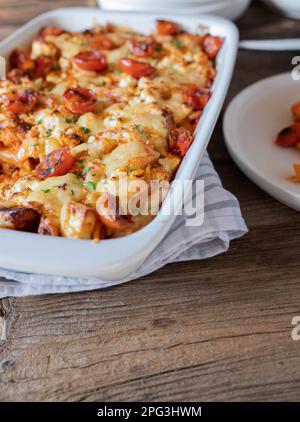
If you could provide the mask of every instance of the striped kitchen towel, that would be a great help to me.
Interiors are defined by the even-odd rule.
[[[203,259],[211,257],[226,251],[229,247],[230,241],[243,235],[248,231],[243,218],[238,201],[232,194],[223,188],[219,177],[215,171],[207,153],[203,158],[195,179],[204,180],[204,221],[202,225],[195,227],[185,225],[185,216],[178,216],[169,232],[157,247],[138,270],[125,279],[114,281],[102,280],[98,278],[71,278],[14,272],[0,269],[0,297],[11,296],[18,296],[85,291],[107,287],[127,282],[144,276],[156,270],[169,263],[182,261]]]

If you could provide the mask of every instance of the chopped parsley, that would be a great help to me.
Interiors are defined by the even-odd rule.
[[[84,184],[85,187],[90,190],[95,191],[96,189],[96,183],[94,182],[88,182]]]
[[[72,196],[75,196],[75,193],[73,189],[71,189],[71,192]]]
[[[92,168],[93,167],[87,167],[86,169],[85,167],[81,173],[82,176],[86,175]]]
[[[144,134],[144,129],[140,126],[142,125],[136,124],[135,123],[134,127],[140,134]]]
[[[100,86],[105,86],[106,84],[107,83],[103,80],[100,81]]]
[[[87,127],[82,126],[81,129],[85,134],[86,134],[90,133],[90,129]]]
[[[37,119],[39,120],[35,123],[38,125],[41,125],[42,123],[42,119]]]
[[[50,192],[50,189],[42,189],[42,191],[46,194]]]
[[[173,39],[172,43],[174,46],[174,47],[178,49],[182,47],[183,45],[184,44],[180,41],[176,39]]]
[[[52,130],[50,129],[46,131],[46,136],[49,137],[52,135]]]

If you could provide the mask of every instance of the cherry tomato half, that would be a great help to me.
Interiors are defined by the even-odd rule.
[[[132,54],[137,57],[149,57],[153,54],[154,50],[154,43],[151,41],[133,41],[129,43],[129,49]]]
[[[78,54],[74,57],[74,61],[75,63],[80,69],[88,71],[100,72],[104,70],[107,66],[107,62],[105,57],[101,51],[97,50],[93,50],[91,51],[85,51]]]
[[[117,198],[106,192],[98,200],[96,204],[96,209],[99,215],[101,222],[107,227],[117,230],[124,230],[128,228],[130,224],[130,217],[126,215],[120,215],[118,208]]]
[[[47,56],[39,56],[35,61],[35,71],[34,73],[36,78],[44,78],[53,68],[55,64],[55,63],[52,58],[51,58]]]
[[[16,50],[13,50],[10,56],[10,68],[13,69],[17,68],[21,69],[25,71],[29,71],[34,70],[35,66],[35,62],[31,59],[29,54],[28,53],[24,51],[19,49],[14,49]]]
[[[110,37],[108,35],[104,34],[96,34],[90,39],[89,43],[89,47],[93,50],[110,50],[115,48],[116,47],[114,43]]]
[[[182,29],[181,25],[175,22],[164,20],[157,20],[156,23],[156,29],[158,34],[163,36],[166,35],[177,35]]]
[[[206,89],[202,89],[198,87],[190,87],[185,91],[183,95],[183,99],[185,103],[192,106],[196,110],[203,110],[207,103],[210,98],[210,94],[208,90]]]
[[[37,101],[37,94],[34,92],[28,91],[27,93],[26,91],[22,93],[9,93],[4,96],[4,103],[6,106],[8,111],[14,114],[21,114],[30,112],[34,107]]]
[[[156,71],[155,67],[154,67],[148,63],[141,62],[128,58],[121,58],[120,61],[120,66],[123,71],[131,76],[132,76],[136,78],[144,77],[148,77],[152,76],[155,72]]]
[[[279,146],[284,147],[289,147],[294,145],[298,142],[300,142],[300,137],[299,135],[293,126],[289,126],[291,127],[287,127],[280,131],[277,137],[276,142]]]
[[[223,43],[223,41],[220,37],[207,35],[204,40],[203,45],[204,50],[210,59],[215,59]]]
[[[295,132],[299,138],[300,141],[300,123],[296,122],[298,123],[294,123],[292,126],[292,130],[295,131]]]
[[[56,27],[52,26],[54,27],[45,27],[45,28],[41,30],[40,35],[41,37],[52,36],[58,36],[64,33],[65,32],[62,28]]]
[[[79,87],[75,88],[68,89],[64,94],[64,98],[65,106],[71,113],[81,115],[90,112],[94,111],[96,106],[97,98],[96,94],[91,90],[86,89],[84,88]]]
[[[68,173],[71,169],[73,165],[74,161],[73,157],[68,149],[65,147],[54,151],[50,153],[46,156],[44,161],[39,164],[36,168],[36,173],[39,178],[44,179],[51,177],[58,176],[62,176]]]
[[[21,231],[32,232],[37,232],[38,227],[40,219],[40,214],[35,210],[31,208],[21,207],[13,207],[9,208],[0,208],[0,227],[3,228],[12,229]]]
[[[171,152],[182,157],[184,156],[189,148],[193,141],[193,136],[191,132],[191,131],[186,128],[182,127],[181,127],[173,129],[170,133],[170,140],[169,144]]]

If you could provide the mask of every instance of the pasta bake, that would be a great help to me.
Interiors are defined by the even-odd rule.
[[[81,32],[72,32],[56,27],[43,28],[27,50],[17,49],[11,52],[9,59],[9,70],[6,80],[0,82],[0,228],[27,231],[47,235],[81,239],[100,239],[124,236],[139,230],[153,219],[153,214],[145,212],[133,212],[123,206],[125,196],[129,199],[135,194],[128,189],[120,189],[119,181],[142,182],[148,186],[154,181],[171,183],[183,158],[193,141],[193,131],[211,95],[210,89],[216,74],[215,59],[222,45],[222,39],[208,34],[191,34],[175,22],[158,20],[155,33],[143,35],[128,28],[107,23]]]
[[[294,147],[300,151],[300,102],[296,102],[298,103],[293,104],[291,108],[293,119],[293,124],[281,130],[278,134],[276,138],[276,144],[284,148],[290,147]],[[294,164],[294,169],[295,175],[290,178],[292,182],[300,182],[300,164]]]

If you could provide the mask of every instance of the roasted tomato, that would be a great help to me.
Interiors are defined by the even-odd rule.
[[[36,173],[39,178],[44,179],[51,177],[58,176],[62,176],[68,173],[71,169],[73,165],[74,161],[73,157],[68,149],[65,147],[54,151],[50,153],[46,156],[44,161],[39,164],[36,168]]]
[[[146,40],[144,41],[131,41],[129,44],[129,49],[132,54],[137,57],[150,57],[154,52],[154,45],[153,41]]]
[[[110,37],[108,35],[104,34],[96,34],[90,39],[89,43],[89,47],[93,50],[110,50],[115,48],[116,47],[114,43]]]
[[[215,36],[211,36],[209,35],[205,37],[203,44],[203,48],[206,53],[210,59],[215,59],[223,43],[223,42],[222,38]]]
[[[193,141],[193,136],[191,132],[191,131],[186,128],[182,127],[180,127],[172,130],[171,129],[169,142],[170,150],[171,152],[182,157],[184,156],[189,148]]]
[[[41,37],[52,36],[58,36],[64,33],[65,31],[62,29],[58,27],[46,27],[41,30],[40,35]]]
[[[207,89],[196,87],[190,87],[185,91],[183,95],[183,99],[186,104],[190,105],[196,110],[203,110],[207,103],[210,98],[210,93]]]
[[[300,138],[299,134],[295,128],[296,127],[291,126],[287,127],[280,131],[277,137],[276,142],[279,146],[283,147],[287,147],[295,145],[298,142],[300,142]]]
[[[29,54],[28,53],[24,51],[19,49],[14,49],[16,50],[13,50],[10,56],[10,68],[13,69],[17,68],[26,71],[33,71],[35,68],[35,64],[34,60],[31,59]]]
[[[120,61],[120,66],[123,71],[131,76],[132,76],[136,78],[144,77],[148,77],[152,76],[155,72],[156,71],[155,67],[154,67],[148,63],[141,62],[128,58],[121,58]]]
[[[34,73],[36,78],[43,78],[54,68],[57,63],[51,58],[47,56],[39,56],[35,61],[35,71]]]
[[[295,181],[299,182],[300,180],[300,164],[294,164],[293,167],[295,174],[296,179],[298,179]]]
[[[106,58],[102,52],[98,50],[93,50],[91,51],[85,51],[78,54],[73,59],[75,63],[80,69],[88,71],[93,71],[98,73],[103,71],[106,68],[107,64]]]
[[[157,20],[156,25],[156,29],[158,34],[161,35],[169,35],[173,36],[176,35],[182,31],[182,29],[181,25],[175,22],[164,20]]]
[[[117,230],[124,230],[128,228],[131,222],[130,216],[125,215],[121,215],[119,210],[117,198],[110,194],[106,192],[98,200],[96,204],[96,208],[99,215],[101,221],[106,227]]]
[[[40,214],[35,210],[31,208],[21,207],[14,207],[12,208],[0,208],[0,228],[16,230],[30,232],[37,232],[40,220]]]
[[[64,98],[65,106],[71,113],[81,115],[90,112],[94,111],[96,106],[97,98],[96,94],[91,90],[86,89],[80,87],[68,89],[64,94]]]
[[[293,118],[295,122],[300,122],[300,102],[296,102],[298,103],[293,104],[292,108]]]
[[[34,107],[36,103],[38,98],[36,93],[32,91],[28,91],[27,93],[26,91],[22,93],[9,93],[4,96],[4,104],[5,104],[8,111],[14,114],[18,114],[29,113]]]
[[[295,123],[291,126],[293,131],[298,135],[300,141],[300,122],[298,123],[299,122]]]

